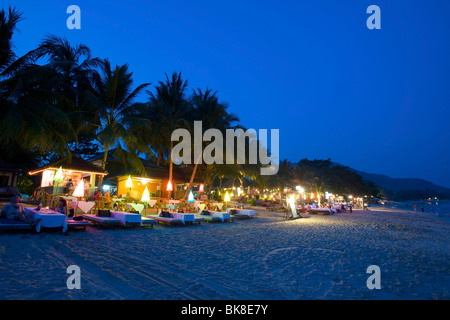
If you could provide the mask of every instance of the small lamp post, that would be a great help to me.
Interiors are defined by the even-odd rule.
[[[150,199],[148,188],[147,186],[146,186],[142,196],[141,201],[144,202],[145,205],[144,214],[146,214],[146,210],[148,205],[148,202]]]
[[[133,186],[131,176],[129,176],[126,182],[126,188],[129,188],[129,196],[131,196],[131,189]]]
[[[73,193],[73,196],[77,198],[78,201],[77,202],[76,208],[74,213],[74,217],[77,214],[78,210],[78,202],[82,200],[79,200],[84,198],[84,181],[82,177],[78,184],[76,188]]]
[[[60,167],[57,171],[53,179],[56,183],[56,188],[54,188],[54,194],[58,194],[59,193],[60,183],[63,179],[62,167],[60,165]]]

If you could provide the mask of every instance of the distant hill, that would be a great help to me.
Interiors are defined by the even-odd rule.
[[[439,186],[423,179],[405,178],[393,178],[385,175],[368,173],[359,171],[355,171],[366,180],[372,182],[384,190],[386,197],[396,200],[415,200],[423,198],[433,197],[435,196],[441,199],[450,199],[450,189],[445,187]]]

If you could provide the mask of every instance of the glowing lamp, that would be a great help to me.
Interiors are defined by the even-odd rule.
[[[204,186],[205,185],[201,184],[200,183],[199,192],[204,192]]]
[[[188,197],[188,201],[189,203],[193,203],[194,201],[194,196],[192,192],[192,190],[190,190]]]
[[[73,196],[79,198],[85,197],[84,196],[84,184],[83,177],[78,184],[75,190],[74,191]]]
[[[230,200],[230,196],[228,192],[229,191],[227,191],[224,197],[224,201],[227,202],[231,201]]]
[[[149,192],[147,186],[146,186],[141,199],[142,202],[148,202],[150,199]]]
[[[128,188],[132,188],[133,186],[131,178],[131,176],[129,176],[126,182],[126,187]]]
[[[55,181],[62,181],[63,179],[62,167],[60,165],[60,167],[56,173],[53,179]]]
[[[173,191],[173,189],[171,181],[169,179],[169,182],[168,182],[166,191]]]

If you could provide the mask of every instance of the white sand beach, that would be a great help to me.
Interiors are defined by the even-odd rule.
[[[413,214],[403,210],[385,210],[372,208],[368,211],[355,210],[351,213],[342,213],[326,216],[311,216],[307,218],[288,221],[281,219],[282,213],[269,212],[259,208],[257,219],[181,227],[156,226],[152,229],[103,229],[89,228],[85,231],[72,231],[66,236],[56,232],[26,233],[6,233],[0,236],[0,299],[249,299],[254,300],[267,299],[450,299],[449,239],[450,222],[429,213]],[[81,270],[81,290],[69,290],[66,286],[67,275],[66,268],[70,265],[78,265]],[[365,283],[370,275],[365,272],[369,265],[378,265],[381,271],[381,290],[369,290]]]

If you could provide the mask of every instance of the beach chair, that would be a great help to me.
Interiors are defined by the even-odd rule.
[[[327,215],[329,215],[333,213],[334,212],[331,212],[329,208],[310,208],[307,210],[308,214]]]
[[[199,212],[200,213],[195,215],[196,218],[202,218],[206,221],[211,222],[219,222],[232,221],[231,218],[231,214],[226,212],[210,211],[206,210],[202,210]]]
[[[0,232],[1,232],[9,230],[30,230],[34,228],[31,224],[18,220],[12,220],[4,218],[0,218]]]
[[[254,210],[248,209],[242,209],[232,208],[228,208],[226,213],[230,213],[232,218],[240,218],[247,219],[256,218],[256,214]]]
[[[161,211],[155,216],[149,216],[147,217],[152,218],[159,222],[159,223],[169,225],[183,225],[196,224],[194,223],[200,224],[205,219],[201,218],[197,218],[192,214],[178,213],[174,213],[166,211]]]
[[[183,220],[180,218],[174,218],[174,214],[167,211],[159,211],[157,215],[155,216],[147,216],[147,218],[152,218],[156,220],[159,223],[167,225],[177,225],[184,224]]]
[[[92,224],[100,226],[119,226],[122,224],[120,219],[117,219],[111,216],[111,214],[110,210],[98,210],[98,215],[88,214],[84,214],[82,215],[83,219],[87,220]]]
[[[86,230],[86,227],[91,225],[92,224],[88,221],[84,220],[78,220],[68,219],[67,221],[67,225],[70,230],[70,228],[73,229],[81,228],[84,230]]]
[[[82,216],[75,217],[74,210],[73,208],[70,208],[67,220],[67,223],[68,229],[76,229],[81,228],[86,231],[86,227],[91,225],[92,224],[88,221],[84,220]]]
[[[142,225],[145,226],[150,226],[152,229],[154,224],[155,226],[158,222],[158,221],[152,218],[146,217],[141,217],[142,221]]]

